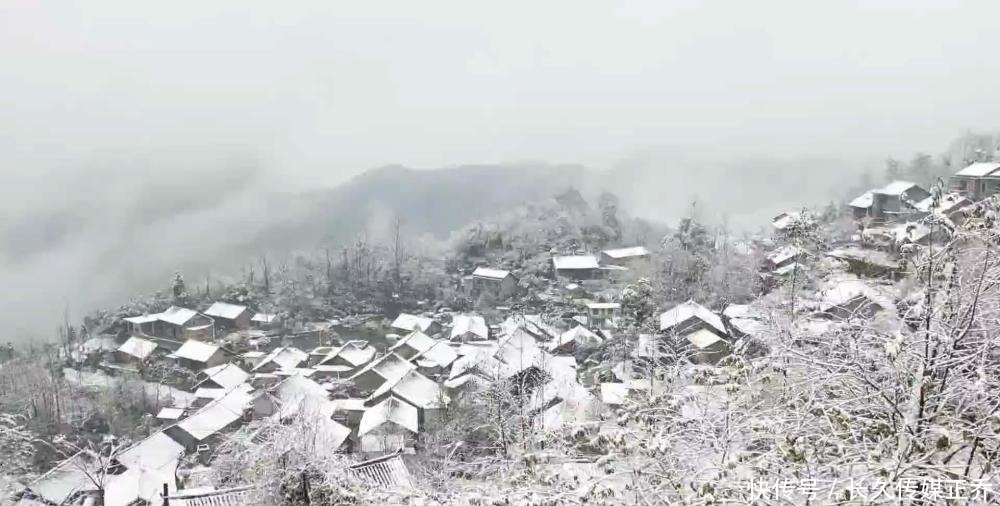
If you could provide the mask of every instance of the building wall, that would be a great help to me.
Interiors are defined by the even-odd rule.
[[[600,273],[599,269],[556,269],[555,274],[557,278],[571,279],[576,280],[585,280],[598,278]]]

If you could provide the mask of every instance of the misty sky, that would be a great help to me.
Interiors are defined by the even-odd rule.
[[[605,168],[639,150],[665,148],[719,156],[835,154],[856,157],[907,156],[917,150],[937,152],[964,129],[993,130],[1000,117],[1000,69],[993,51],[1000,18],[1000,2],[935,0],[855,1],[592,1],[506,2],[176,1],[165,2],[4,0],[0,12],[0,218],[44,216],[53,206],[96,213],[149,213],[147,195],[214,183],[233,175],[272,188],[335,183],[363,169],[390,163],[422,167],[535,159]],[[48,269],[66,278],[49,279],[39,297],[51,297],[68,284],[79,290],[78,271],[88,269],[64,260],[96,253],[80,245],[31,264],[0,266],[0,281],[8,287],[34,282]],[[197,240],[197,229],[180,238]],[[105,230],[92,230],[94,243]]]
[[[300,180],[337,181],[340,174],[390,162],[423,167],[533,158],[605,166],[635,149],[667,145],[733,153],[856,153],[881,156],[939,149],[964,128],[992,128],[1000,114],[1000,71],[992,50],[1000,18],[1000,3],[993,1],[767,1],[503,2],[175,1],[169,2],[8,0],[0,4],[0,91],[5,171],[79,170],[106,157],[142,150],[219,150],[251,156]]]

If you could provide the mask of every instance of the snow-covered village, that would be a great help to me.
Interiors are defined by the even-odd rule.
[[[995,323],[1000,316],[996,222],[1000,162],[975,162],[927,184],[892,179],[841,203],[782,211],[758,233],[736,236],[698,221],[698,202],[680,222],[670,227],[627,216],[610,192],[591,202],[573,188],[461,228],[437,248],[409,241],[398,227],[387,244],[358,241],[337,251],[297,254],[280,263],[264,256],[242,267],[240,279],[230,284],[176,274],[154,293],[64,324],[57,344],[6,348],[1,369],[3,464],[9,492],[18,505],[439,504],[775,504],[821,493],[830,503],[859,504],[881,487],[885,502],[957,492],[930,487],[962,485],[968,500],[991,497],[998,445]],[[916,176],[915,166],[897,167],[897,175]]]

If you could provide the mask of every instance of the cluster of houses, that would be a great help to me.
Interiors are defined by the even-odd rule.
[[[497,385],[516,385],[521,409],[545,432],[592,419],[596,406],[616,406],[648,394],[659,364],[681,348],[692,363],[715,365],[737,348],[769,331],[767,314],[756,305],[729,305],[718,313],[690,300],[659,314],[659,333],[641,336],[604,375],[581,375],[576,360],[579,350],[598,347],[615,337],[621,304],[587,299],[578,312],[555,321],[509,311],[497,322],[476,314],[400,314],[390,323],[384,346],[365,340],[343,339],[330,330],[336,322],[316,322],[274,340],[274,314],[256,313],[242,305],[218,302],[201,311],[173,306],[160,313],[126,317],[129,337],[116,350],[117,361],[128,366],[166,360],[193,372],[197,378],[188,395],[155,413],[161,430],[116,455],[114,470],[104,487],[105,505],[157,504],[161,497],[174,498],[170,504],[199,504],[197,498],[242,497],[248,493],[244,487],[222,491],[179,490],[175,472],[186,455],[210,466],[214,451],[230,432],[255,420],[267,419],[285,423],[307,413],[318,414],[326,451],[356,454],[365,460],[351,470],[380,484],[408,481],[402,455],[418,450],[422,433],[446,415],[453,401]],[[799,325],[811,325],[802,334],[888,309],[894,304],[872,285],[856,278],[829,283],[817,293],[818,301]],[[886,223],[953,208],[968,197],[948,195],[938,209],[931,209],[929,193],[915,184],[896,182],[863,195],[850,203],[857,217],[878,217]],[[570,295],[583,283],[642,266],[651,256],[645,247],[604,250],[600,255],[552,256],[552,273]],[[22,498],[22,505],[79,504],[96,492],[86,470],[94,459],[83,451],[30,484]],[[509,271],[480,266],[462,281],[472,294],[491,293],[501,300],[516,294],[519,280]],[[789,244],[767,254],[767,262],[776,273],[795,271],[807,251]],[[990,191],[989,170],[961,170],[962,191]],[[859,254],[867,265],[867,252],[846,246],[828,254],[850,265]],[[792,211],[774,218],[775,229],[789,229],[804,218]],[[887,270],[897,264],[886,258]]]
[[[454,400],[497,384],[516,385],[522,408],[545,431],[593,418],[595,405],[615,405],[642,389],[639,377],[646,361],[658,358],[668,340],[678,339],[690,346],[695,361],[713,363],[727,355],[736,341],[752,330],[755,316],[733,313],[732,317],[718,315],[691,301],[661,314],[661,334],[644,337],[645,349],[632,350],[615,377],[605,382],[581,379],[574,354],[582,348],[594,348],[614,337],[606,323],[615,319],[620,308],[617,303],[597,302],[587,304],[587,317],[552,323],[537,315],[510,314],[493,325],[477,314],[453,314],[448,321],[437,315],[400,314],[391,323],[385,348],[363,340],[342,340],[331,334],[315,346],[304,348],[284,343],[266,350],[235,350],[220,342],[229,334],[264,329],[274,316],[257,314],[239,305],[217,303],[200,312],[175,306],[161,313],[126,318],[131,334],[116,352],[123,361],[171,360],[197,374],[188,394],[154,414],[162,427],[150,437],[116,454],[115,474],[109,476],[104,491],[106,505],[156,503],[164,494],[183,504],[184,497],[205,496],[197,490],[179,490],[175,472],[186,455],[210,466],[214,450],[228,433],[254,420],[267,419],[285,423],[304,413],[320,413],[319,430],[329,451],[357,454],[374,468],[391,469],[400,476],[401,461],[385,461],[388,456],[411,452],[420,446],[420,434],[442,417]],[[97,461],[83,451],[29,485],[21,499],[24,506],[46,504],[77,504],[96,493],[86,470]],[[487,269],[485,276],[501,280],[507,278]],[[242,495],[242,489],[225,493]]]
[[[978,162],[961,169],[951,177],[947,192],[935,199],[931,192],[918,184],[907,181],[893,181],[881,187],[868,190],[847,203],[851,215],[859,224],[859,233],[853,245],[842,245],[825,255],[846,262],[852,272],[871,275],[897,274],[903,271],[895,254],[917,245],[924,245],[945,238],[953,228],[965,221],[967,209],[973,204],[1000,191],[1000,162]],[[789,243],[766,254],[767,269],[775,276],[785,278],[802,268],[802,258],[809,252]],[[797,226],[808,222],[812,219],[802,212],[787,211],[772,218],[772,227],[779,236],[795,235]],[[935,214],[943,225],[935,227],[929,226],[924,218]]]
[[[648,262],[651,257],[649,250],[642,246],[603,250],[598,257],[591,254],[556,255],[551,258],[551,274],[556,280],[582,282],[590,280],[606,279],[614,274],[637,268]],[[480,266],[462,279],[467,295],[474,297],[487,293],[499,300],[504,300],[517,293],[518,285],[518,278],[508,270]]]

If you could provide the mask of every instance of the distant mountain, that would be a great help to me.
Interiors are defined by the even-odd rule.
[[[586,184],[592,174],[581,166],[540,164],[470,165],[434,170],[418,170],[397,166],[389,166],[367,171],[335,188],[312,191],[301,195],[286,195],[270,200],[274,214],[284,217],[256,237],[255,241],[266,247],[295,245],[307,247],[323,244],[336,244],[366,231],[377,236],[389,233],[397,216],[407,234],[429,234],[437,238],[445,238],[453,231],[475,220],[499,214],[523,203],[552,197],[569,186]]]

